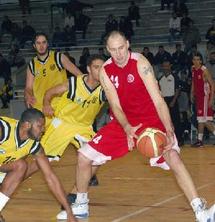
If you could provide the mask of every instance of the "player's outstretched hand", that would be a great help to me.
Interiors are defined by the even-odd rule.
[[[67,222],[78,222],[78,221],[71,213],[69,216],[68,214]]]
[[[127,138],[129,151],[132,151],[135,146],[134,138],[135,139],[139,138],[138,137],[136,134],[136,132],[141,126],[142,128],[142,123],[141,123],[136,126],[134,126],[134,127],[129,124],[128,123],[124,129],[127,135]]]

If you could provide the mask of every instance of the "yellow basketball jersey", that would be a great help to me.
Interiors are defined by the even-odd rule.
[[[2,134],[0,140],[0,165],[15,161],[28,155],[29,154],[33,154],[37,153],[40,148],[40,142],[34,140],[28,139],[24,141],[21,141],[19,135],[19,124],[18,126],[19,121],[17,120],[6,117],[1,117],[0,120],[0,126]]]
[[[92,90],[88,87],[84,81],[84,79],[86,75],[77,77],[73,76],[69,78],[69,90],[63,94],[59,102],[55,111],[55,116],[67,122],[72,124],[74,123],[78,123],[79,125],[90,126],[92,125],[97,115],[104,103],[105,98],[104,93],[104,92],[101,87],[102,86],[99,86],[93,90]]]
[[[57,85],[58,84],[63,83],[67,78],[66,71],[63,67],[62,63],[61,62],[61,53],[53,51],[49,51],[48,55],[44,61],[41,61],[37,56],[32,59],[29,64],[29,68],[31,72],[34,76],[33,92],[36,99],[36,103],[34,107],[40,110],[42,110],[43,104],[43,98],[46,91],[51,88]]]

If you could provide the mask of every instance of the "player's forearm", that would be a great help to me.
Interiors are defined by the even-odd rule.
[[[70,207],[67,201],[66,196],[66,195],[60,182],[56,175],[54,173],[50,173],[48,177],[45,177],[50,190],[51,190],[54,195],[59,202],[61,204],[62,204],[67,213],[68,214],[72,215],[72,212]]]
[[[171,131],[173,130],[172,123],[170,115],[169,110],[165,102],[163,101],[164,102],[160,102],[160,103],[156,108],[159,116],[166,130],[167,131]]]
[[[112,110],[114,114],[114,115],[124,130],[126,131],[127,126],[130,126],[130,124],[125,114],[121,108],[116,106],[112,106]]]

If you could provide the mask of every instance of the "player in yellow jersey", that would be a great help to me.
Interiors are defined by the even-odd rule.
[[[30,108],[23,112],[19,121],[6,117],[1,117],[0,120],[0,172],[7,173],[1,185],[0,194],[0,222],[5,221],[1,213],[2,209],[3,209],[18,186],[23,180],[28,171],[28,164],[24,158],[30,154],[34,155],[34,159],[38,166],[42,171],[49,187],[52,192],[55,196],[58,201],[64,206],[69,215],[68,222],[75,222],[76,220],[73,215],[70,207],[66,199],[65,193],[58,179],[52,170],[39,141],[41,137],[44,132],[45,124],[45,118],[44,114],[40,111],[34,108]]]
[[[37,33],[34,38],[33,42],[33,46],[35,50],[37,55],[31,60],[27,69],[26,83],[25,90],[25,100],[28,107],[33,107],[38,109],[42,111],[43,103],[43,98],[46,91],[54,86],[64,82],[67,78],[66,70],[73,74],[77,76],[78,75],[82,74],[80,70],[71,62],[67,56],[58,52],[48,49],[48,41],[47,36],[43,33]],[[46,124],[49,123],[48,119]]]
[[[69,78],[67,82],[54,87],[47,91],[44,97],[44,104],[43,111],[46,115],[54,117],[41,141],[42,144],[45,150],[46,155],[52,160],[59,160],[67,146],[71,143],[78,148],[85,142],[91,139],[95,133],[93,129],[92,125],[96,117],[104,103],[105,99],[104,91],[101,88],[98,77],[98,73],[104,62],[103,57],[96,55],[92,55],[88,61],[87,69],[89,74],[77,77],[73,76]],[[61,96],[58,101],[57,106],[53,108],[51,101],[55,96]],[[75,195],[71,194],[69,197],[70,202],[74,202]],[[32,169],[37,170],[37,166],[33,163]]]

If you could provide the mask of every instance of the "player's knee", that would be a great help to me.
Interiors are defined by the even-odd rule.
[[[24,160],[21,159],[16,162],[15,169],[17,177],[23,178],[23,177],[25,174],[27,170],[27,162]]]
[[[81,153],[79,153],[78,156],[78,166],[82,168],[88,167],[91,166],[92,161],[85,156]]]
[[[181,160],[177,151],[173,149],[170,150],[164,154],[164,158],[169,165],[172,166],[171,168],[174,166],[179,164],[180,162],[181,164]]]

